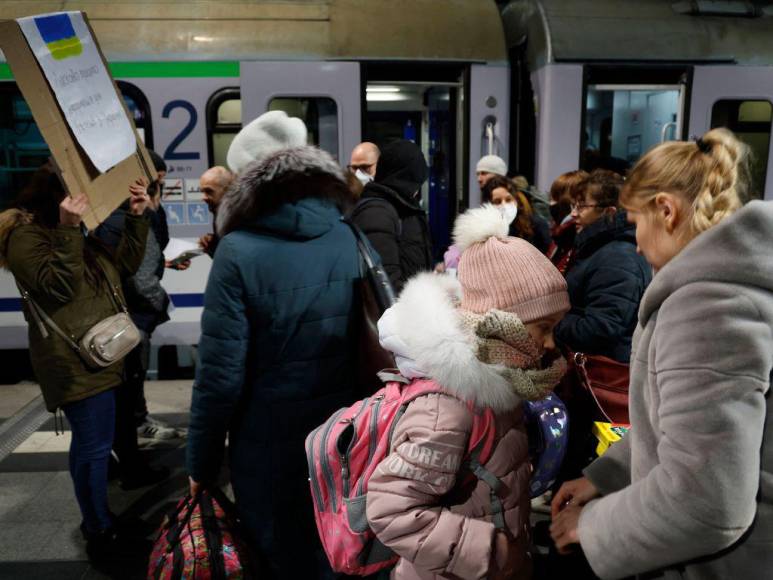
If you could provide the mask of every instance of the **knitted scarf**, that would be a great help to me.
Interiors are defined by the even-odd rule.
[[[458,310],[463,326],[473,334],[477,349],[476,356],[481,362],[501,366],[500,373],[509,383],[514,392],[522,398],[529,400],[540,400],[549,394],[562,378],[567,369],[566,360],[561,356],[555,359],[549,367],[542,369],[540,350],[523,323],[515,314],[492,309],[483,315],[460,309]]]

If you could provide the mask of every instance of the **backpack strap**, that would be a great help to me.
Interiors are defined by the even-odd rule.
[[[478,443],[472,450],[470,454],[470,458],[465,464],[475,476],[479,480],[484,482],[491,489],[489,494],[492,512],[492,518],[495,528],[502,530],[506,529],[504,517],[504,507],[499,494],[504,486],[501,480],[483,466],[488,459],[482,460],[482,454],[486,446],[487,441],[487,437],[482,437]]]

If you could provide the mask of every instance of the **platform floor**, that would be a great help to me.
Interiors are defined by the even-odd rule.
[[[0,433],[37,406],[42,426],[24,438],[11,454],[0,461],[0,579],[47,580],[91,580],[111,578],[133,580],[146,578],[147,556],[140,556],[99,571],[88,562],[79,530],[80,516],[68,470],[69,431],[56,436],[52,415],[40,410],[39,388],[34,384],[0,386]],[[165,441],[139,440],[152,463],[170,467],[171,477],[157,486],[124,492],[116,481],[109,482],[109,501],[112,510],[119,515],[144,519],[155,528],[187,490],[187,474],[184,468],[185,438]],[[146,383],[146,394],[151,414],[183,430],[187,428],[189,414],[192,380],[180,381],[150,381]],[[594,577],[580,574],[562,572],[557,574],[539,574],[546,580]],[[544,514],[532,512],[532,526],[550,519]],[[537,547],[538,558],[547,554],[545,545]]]
[[[34,580],[50,578],[60,580],[115,578],[145,578],[145,561],[102,572],[96,570],[88,563],[79,529],[80,516],[68,470],[69,431],[60,436],[55,434],[53,415],[0,463],[0,578]],[[185,439],[158,441],[140,439],[140,443],[153,463],[168,466],[172,472],[171,477],[157,486],[124,492],[114,480],[109,486],[110,508],[119,515],[139,517],[156,526],[185,492],[187,484],[184,462]],[[192,381],[150,381],[146,383],[146,395],[152,415],[182,429],[187,427]],[[34,404],[40,392],[36,384],[0,385],[0,427]]]

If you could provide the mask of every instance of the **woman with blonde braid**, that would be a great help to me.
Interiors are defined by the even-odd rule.
[[[770,383],[773,360],[773,203],[755,201],[740,207],[745,194],[747,148],[727,129],[714,129],[696,141],[663,143],[646,154],[633,169],[620,197],[637,229],[638,248],[657,272],[642,300],[631,362],[630,409],[632,428],[626,437],[586,469],[583,478],[566,483],[554,498],[551,533],[560,551],[579,541],[594,571],[604,580],[646,574],[646,578],[715,579],[768,578],[773,568],[773,426]]]

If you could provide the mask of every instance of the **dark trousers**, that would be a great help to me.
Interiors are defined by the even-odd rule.
[[[108,507],[107,492],[107,473],[109,456],[115,428],[115,390],[112,389],[79,401],[61,407],[71,426],[72,438],[69,455],[69,467],[84,524],[88,531],[94,532],[109,528],[112,524]]]
[[[126,382],[130,384],[134,399],[134,411],[135,425],[138,426],[144,422],[148,414],[147,403],[144,393],[144,385],[147,375],[150,359],[150,342],[151,334],[140,329],[141,342],[130,354],[127,358],[125,365]]]
[[[143,391],[149,356],[149,335],[140,329],[141,342],[134,350],[127,355],[124,361],[124,382],[116,391],[116,413],[115,436],[113,446],[123,471],[130,468],[139,462],[139,451],[137,439],[137,426],[147,414],[146,404]],[[138,408],[144,409],[144,414],[138,413]]]

